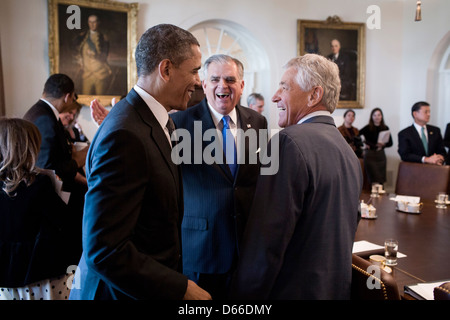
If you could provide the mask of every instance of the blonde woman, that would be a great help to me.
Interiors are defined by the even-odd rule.
[[[66,227],[70,225],[70,218],[66,215],[67,207],[57,194],[52,183],[51,178],[40,170],[35,165],[41,142],[41,136],[37,127],[32,123],[22,119],[0,118],[0,300],[22,299],[26,300],[51,299],[68,299],[69,291],[66,272],[69,266],[76,263],[74,258],[70,259],[70,244]]]

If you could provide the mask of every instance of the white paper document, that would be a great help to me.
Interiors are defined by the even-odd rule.
[[[354,242],[353,246],[352,253],[356,253],[375,250],[381,249],[384,249],[384,246],[379,245],[363,240],[362,241],[358,241]],[[397,253],[397,258],[401,258],[406,257],[406,255],[400,252]]]
[[[450,280],[446,280],[442,281],[425,283],[419,283],[415,285],[405,286],[405,292],[415,296],[414,294],[418,295],[424,299],[427,300],[434,300],[434,288],[439,286],[444,283],[450,281]]]
[[[380,131],[378,135],[378,143],[388,144],[390,136],[390,131],[388,130],[383,130],[385,131]]]

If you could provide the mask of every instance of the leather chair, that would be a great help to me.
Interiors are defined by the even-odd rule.
[[[395,192],[397,195],[416,196],[421,197],[421,200],[432,201],[436,200],[436,198],[439,192],[445,192],[448,194],[450,191],[450,165],[442,166],[409,162],[400,162],[399,165]]]
[[[446,282],[435,288],[434,289],[434,299],[437,300],[450,300],[450,282]]]
[[[399,300],[401,299],[397,284],[392,275],[381,269],[378,269],[380,278],[376,276],[378,272],[368,272],[368,268],[373,265],[372,263],[354,254],[352,256],[352,277],[351,300]],[[373,285],[372,290],[368,284]]]

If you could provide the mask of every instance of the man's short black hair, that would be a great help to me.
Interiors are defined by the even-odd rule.
[[[430,106],[430,104],[424,101],[421,101],[417,102],[412,106],[411,113],[414,119],[413,112],[418,111],[419,111],[422,106]]]
[[[43,92],[45,96],[53,98],[58,99],[69,93],[70,94],[74,92],[74,83],[71,78],[64,74],[52,74],[47,80],[44,86],[44,90]]]

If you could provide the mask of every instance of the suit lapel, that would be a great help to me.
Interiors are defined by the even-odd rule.
[[[198,121],[202,121],[202,129],[201,136],[203,137],[206,131],[210,129],[217,129],[215,125],[209,110],[206,99],[203,99],[201,103],[198,114],[196,116]],[[231,181],[235,180],[234,179],[229,168],[227,164],[222,161],[222,163],[218,165],[215,161],[212,165],[219,171],[223,174]],[[209,141],[203,141],[202,152],[211,142]],[[222,159],[224,159],[224,156],[222,152]],[[216,134],[215,138],[218,139],[218,137]]]
[[[414,124],[410,127],[413,136],[416,141],[415,142],[416,146],[417,144],[421,150],[423,155],[427,155],[426,152],[425,148],[423,145],[423,143],[421,137],[417,131],[414,125]],[[430,134],[429,129],[427,126],[428,136],[428,148],[430,148]]]
[[[171,172],[177,187],[180,185],[179,176],[179,172],[177,166],[173,162],[171,158],[171,152],[172,150],[163,129],[151,111],[149,107],[144,101],[137,93],[133,88],[129,93],[126,98],[129,103],[134,107],[141,117],[144,122],[151,128],[151,136],[168,166]]]

